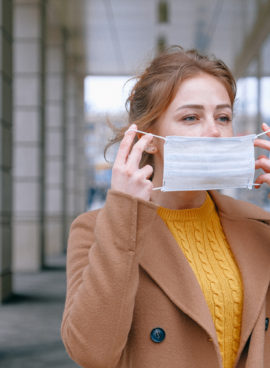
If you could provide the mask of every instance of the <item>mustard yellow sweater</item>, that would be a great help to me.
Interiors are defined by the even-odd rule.
[[[243,288],[240,273],[227,241],[221,225],[220,220],[211,197],[207,192],[207,197],[202,207],[190,209],[175,210],[159,207],[158,213],[171,231],[191,266],[197,278],[203,292],[214,322],[224,366],[224,368],[232,368],[235,360],[239,345],[240,339],[242,314],[243,294]]]

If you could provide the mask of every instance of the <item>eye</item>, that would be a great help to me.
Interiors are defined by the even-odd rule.
[[[197,116],[193,115],[189,115],[184,117],[183,116],[182,120],[185,121],[191,122],[196,120],[199,118]]]
[[[227,122],[230,122],[232,120],[229,116],[223,115],[225,116],[220,116],[219,115],[218,120],[225,123]]]

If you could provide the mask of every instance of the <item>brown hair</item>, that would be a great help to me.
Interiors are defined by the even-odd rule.
[[[225,87],[228,93],[232,106],[233,106],[236,94],[236,82],[231,72],[224,62],[215,58],[200,54],[196,49],[186,50],[179,46],[173,46],[166,50],[160,55],[153,59],[153,60],[143,73],[135,78],[138,79],[131,91],[126,103],[126,108],[129,114],[129,120],[128,125],[118,130],[116,136],[109,142],[105,148],[105,157],[108,148],[113,144],[122,140],[125,132],[130,124],[134,123],[138,126],[138,130],[147,131],[166,110],[176,94],[180,84],[184,80],[195,76],[200,73],[206,73],[217,78]],[[144,152],[140,166],[147,164],[153,165],[153,155]]]

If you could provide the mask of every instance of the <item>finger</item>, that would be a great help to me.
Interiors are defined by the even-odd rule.
[[[258,139],[254,140],[254,146],[260,147],[264,149],[266,149],[270,151],[270,141],[265,140],[261,139]]]
[[[269,159],[268,158],[266,155],[261,155],[257,157],[257,160],[263,158]]]
[[[146,134],[148,135],[145,135],[133,146],[127,161],[127,164],[131,170],[137,170],[139,166],[142,156],[142,155],[146,148],[150,143],[152,141],[153,137],[151,134]]]
[[[262,125],[262,129],[265,131],[269,130],[270,128],[268,124],[264,123]],[[270,132],[269,132],[265,134],[268,135],[266,136],[270,137]]]
[[[270,173],[270,160],[267,158],[261,158],[255,161],[255,169],[263,169],[266,173]]]
[[[116,157],[114,165],[116,166],[125,164],[126,162],[131,149],[132,144],[136,135],[136,132],[129,129],[137,129],[137,126],[134,124],[132,124],[128,130],[126,132],[120,144]]]
[[[153,167],[151,165],[147,165],[145,166],[138,171],[142,174],[141,175],[146,179],[149,179],[153,173]]]
[[[267,174],[263,174],[258,177],[257,178],[255,182],[255,183],[260,184],[266,183],[266,184],[270,185],[270,175],[268,172]]]

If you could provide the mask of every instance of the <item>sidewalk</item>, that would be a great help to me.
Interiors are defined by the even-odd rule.
[[[16,274],[14,277],[14,296],[12,300],[0,306],[0,368],[74,368],[79,367],[68,356],[61,341],[60,334],[60,325],[64,306],[65,294],[65,256],[55,258],[50,262],[50,266],[44,271],[38,273],[24,274]]]

